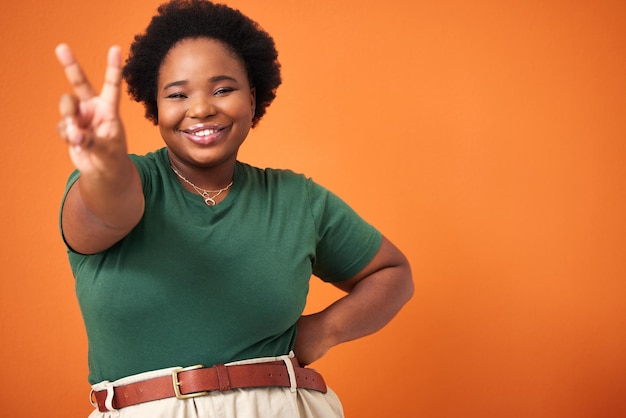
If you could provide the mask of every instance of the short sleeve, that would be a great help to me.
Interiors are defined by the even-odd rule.
[[[60,208],[58,222],[59,220],[59,227],[61,234],[61,236],[65,244],[68,251],[71,251],[71,249],[65,238],[62,227],[62,219],[63,207],[69,191],[78,179],[80,177],[80,173],[76,168],[70,175],[67,181],[64,193],[62,199]]]
[[[316,244],[316,251],[313,269],[313,274],[325,281],[332,282],[337,282],[351,278],[363,269],[373,258],[378,251],[382,241],[382,234],[359,215],[346,203],[336,195],[309,179],[308,192],[317,235]]]

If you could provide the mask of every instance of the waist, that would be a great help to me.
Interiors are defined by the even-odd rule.
[[[207,368],[200,365],[183,368],[170,368],[129,377],[113,382],[102,382],[92,386],[92,402],[102,412],[119,409],[146,402],[174,397],[182,400],[207,395],[212,392],[263,387],[285,387],[294,391],[299,388],[315,390],[326,394],[327,388],[323,378],[319,373],[312,369],[300,367],[295,356],[291,355],[276,358],[256,359],[233,363],[216,365]]]

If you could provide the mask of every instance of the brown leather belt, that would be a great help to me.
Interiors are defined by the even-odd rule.
[[[118,409],[137,404],[172,397],[184,399],[207,395],[210,391],[227,391],[232,389],[262,387],[292,387],[287,367],[283,361],[268,362],[233,366],[218,365],[208,368],[197,366],[175,369],[172,374],[129,384],[113,388],[112,407]],[[298,388],[312,389],[323,393],[327,393],[327,387],[321,375],[314,370],[300,367],[295,359],[292,359]],[[99,411],[104,412],[109,411],[106,405],[107,395],[107,390],[93,392]]]

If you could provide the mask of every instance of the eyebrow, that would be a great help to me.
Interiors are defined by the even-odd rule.
[[[216,76],[209,78],[209,81],[213,83],[226,80],[237,82],[237,79],[234,78],[230,76],[224,75],[218,75],[220,76]],[[174,87],[188,84],[188,80],[178,80],[180,81],[176,81],[166,84],[163,88],[163,90],[166,90],[172,87]]]

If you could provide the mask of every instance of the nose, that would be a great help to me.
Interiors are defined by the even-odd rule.
[[[204,95],[200,95],[193,98],[187,111],[187,116],[191,118],[200,119],[205,119],[215,114],[217,110],[215,106],[211,97]]]

